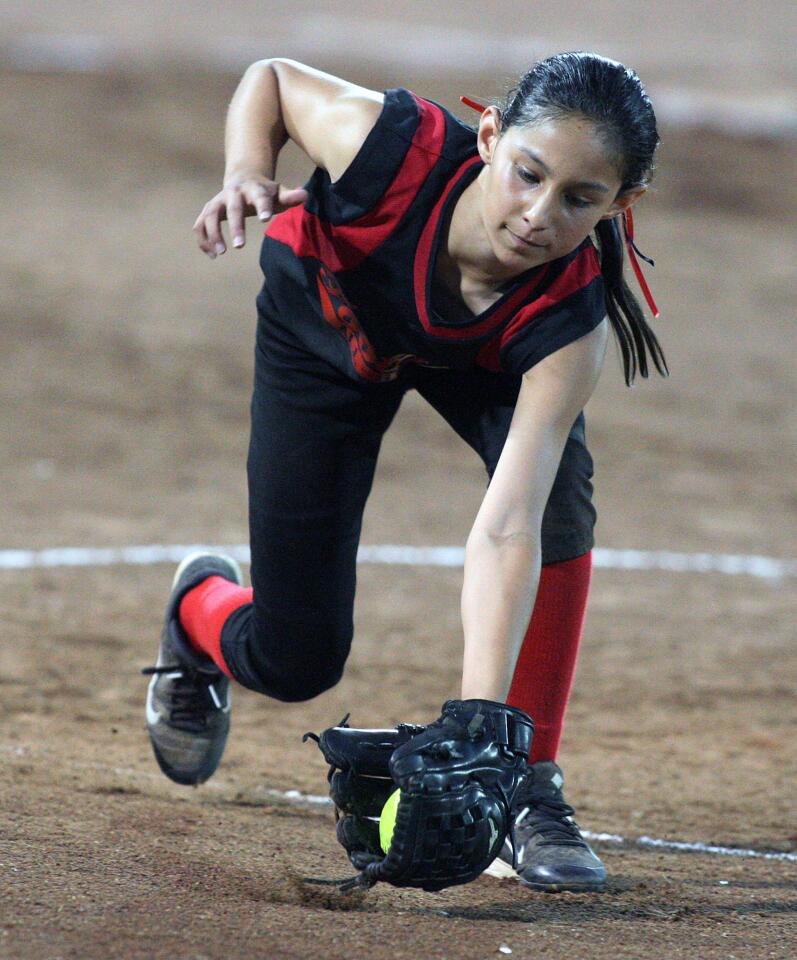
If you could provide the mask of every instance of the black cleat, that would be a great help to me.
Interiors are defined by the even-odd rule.
[[[224,555],[205,552],[190,554],[180,563],[175,574],[164,620],[157,664],[141,671],[152,676],[146,698],[147,728],[157,762],[164,773],[175,782],[186,785],[197,785],[205,781],[215,772],[221,759],[230,726],[230,682],[211,659],[193,649],[179,621],[179,605],[185,594],[210,576],[218,576],[242,585],[242,574],[236,561]]]
[[[606,881],[606,871],[604,865],[584,839],[573,817],[574,811],[565,801],[562,793],[563,777],[561,769],[553,761],[539,761],[531,766],[531,772],[520,788],[513,804],[515,814],[513,830],[507,838],[499,856],[486,871],[489,875],[503,877],[515,876],[525,885],[533,889],[551,892],[565,891],[582,892],[600,890]]]

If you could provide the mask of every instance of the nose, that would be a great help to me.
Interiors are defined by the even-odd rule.
[[[543,233],[550,230],[553,225],[553,197],[551,191],[543,190],[536,190],[532,195],[522,215],[524,221],[530,232]]]

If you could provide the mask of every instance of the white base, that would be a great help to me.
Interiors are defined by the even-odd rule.
[[[502,879],[517,879],[517,873],[510,864],[508,864],[498,857],[483,871],[483,876],[489,876]]]

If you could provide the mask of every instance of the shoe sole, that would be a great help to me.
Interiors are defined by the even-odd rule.
[[[513,879],[530,889],[545,892],[555,893],[562,892],[600,892],[605,886],[605,881],[583,884],[574,883],[570,884],[546,884],[531,882],[524,880],[511,865],[497,857],[483,872],[483,874],[498,879]]]
[[[171,781],[179,785],[184,786],[198,787],[209,779],[215,772],[218,767],[218,762],[213,763],[210,770],[203,769],[192,775],[183,775],[178,772],[163,758],[156,745],[152,743],[153,753],[160,769]]]
[[[524,886],[535,891],[547,893],[554,893],[567,892],[578,893],[601,892],[605,887],[605,881],[598,884],[567,884],[547,885],[528,882],[518,876],[519,882]]]

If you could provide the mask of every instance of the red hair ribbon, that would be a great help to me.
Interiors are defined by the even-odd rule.
[[[461,96],[460,101],[467,106],[472,108],[480,113],[484,112],[486,108],[477,102],[465,96]]]
[[[634,242],[634,222],[630,207],[624,210],[622,215],[623,231],[630,261],[637,280],[654,317],[658,318],[660,314],[637,259],[637,255],[653,267],[655,265],[653,260],[641,253]]]

